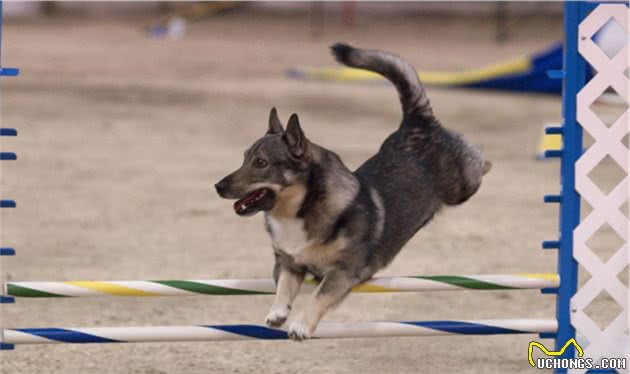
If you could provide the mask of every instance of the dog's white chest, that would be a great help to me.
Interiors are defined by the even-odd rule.
[[[269,228],[271,232],[272,241],[275,247],[291,255],[295,255],[311,245],[310,241],[308,240],[306,231],[304,229],[304,220],[296,218],[285,218],[277,219],[269,216],[268,220]]]

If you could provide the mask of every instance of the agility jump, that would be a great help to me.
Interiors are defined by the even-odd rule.
[[[252,339],[265,340],[278,340],[289,339],[285,329],[270,328],[264,325],[231,325],[123,327],[78,328],[69,327],[57,328],[3,329],[2,341],[5,346],[19,344],[100,343],[199,341],[218,341]],[[142,281],[77,281],[55,282],[5,282],[5,295],[22,298],[129,296],[138,297],[208,295],[241,295],[274,294],[276,287],[273,279],[227,279],[223,280],[164,280]],[[342,323],[324,322],[318,327],[313,337],[317,339],[396,337],[451,335],[455,334],[474,335],[556,333],[558,323],[552,319],[506,319],[502,320],[462,320]],[[556,274],[518,274],[514,275],[496,275],[381,277],[375,278],[355,288],[352,292],[363,293],[419,292],[423,291],[556,289],[561,281]],[[312,291],[318,283],[311,279],[305,282],[302,292]]]
[[[288,339],[286,329],[268,327],[264,325],[238,324],[232,325],[74,328],[70,327],[11,329],[2,330],[2,344],[6,347],[18,344],[160,342],[191,341],[218,341],[252,339],[267,340],[279,340]],[[274,294],[276,289],[273,279],[227,279],[223,280],[164,280],[142,281],[77,281],[55,282],[5,282],[5,294],[12,297],[31,298],[132,296],[139,297],[209,295],[247,295]],[[552,333],[557,332],[557,321],[553,319],[501,319],[497,320],[463,320],[342,323],[322,322],[312,337],[318,339],[397,337],[449,335],[478,335]],[[518,274],[514,275],[498,275],[378,277],[356,287],[352,292],[363,293],[420,292],[424,291],[556,289],[561,281],[556,274]],[[310,278],[302,288],[303,292],[312,291],[318,283]]]

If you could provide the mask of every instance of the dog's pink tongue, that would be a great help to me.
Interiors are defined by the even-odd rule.
[[[251,194],[250,195],[246,195],[246,196],[238,200],[233,204],[233,208],[236,213],[240,213],[246,206],[246,202],[248,198]]]
[[[250,206],[250,205],[254,203],[252,200],[257,195],[258,191],[259,190],[256,190],[246,195],[234,203],[233,207],[234,211],[238,214],[241,214],[247,210]]]

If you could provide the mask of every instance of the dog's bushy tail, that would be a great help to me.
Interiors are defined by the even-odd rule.
[[[395,86],[398,92],[402,106],[404,115],[409,116],[419,115],[427,117],[433,117],[432,109],[424,88],[420,81],[416,70],[407,62],[398,56],[390,53],[380,51],[359,49],[343,43],[338,43],[331,46],[331,50],[337,61],[343,64],[351,67],[364,69],[375,72],[383,76],[392,82]]]

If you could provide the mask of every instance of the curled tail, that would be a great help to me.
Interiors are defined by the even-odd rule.
[[[396,55],[390,53],[379,51],[358,49],[346,44],[338,43],[330,47],[337,61],[343,64],[351,67],[364,69],[375,72],[383,76],[393,83],[397,89],[405,116],[421,115],[429,117],[433,116],[432,109],[423,86],[420,81],[417,73],[411,65]]]

